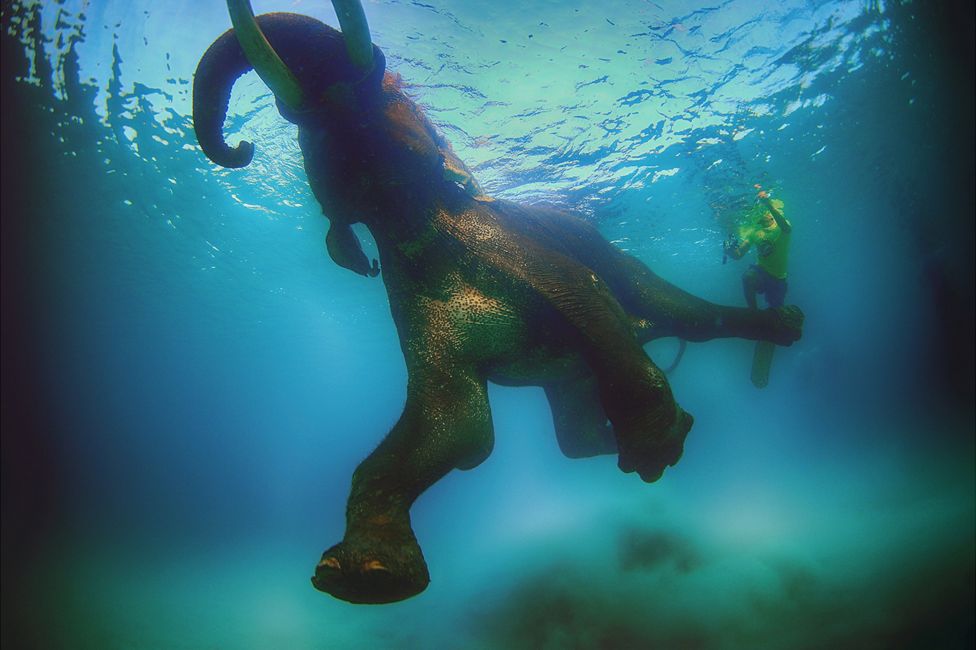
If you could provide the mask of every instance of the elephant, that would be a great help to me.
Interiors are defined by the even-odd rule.
[[[390,432],[353,472],[343,540],[323,553],[311,579],[315,588],[351,603],[390,603],[413,597],[428,587],[429,570],[411,525],[410,508],[418,496],[452,470],[473,470],[491,454],[494,437],[486,385],[541,386],[548,398],[559,448],[570,459],[617,453],[619,468],[652,483],[680,459],[693,418],[676,403],[666,376],[645,353],[643,344],[665,336],[698,342],[726,336],[790,345],[801,337],[803,312],[795,305],[763,310],[719,305],[685,292],[607,241],[591,223],[573,212],[546,205],[526,205],[488,197],[452,148],[404,91],[400,76],[386,71],[383,52],[372,43],[359,2],[334,1],[342,32],[304,15],[277,12],[254,17],[247,2],[228,1],[234,27],[216,39],[199,61],[193,83],[193,124],[201,149],[215,164],[235,169],[249,164],[255,147],[247,141],[228,147],[222,132],[232,86],[240,75],[254,68],[273,92],[278,113],[298,127],[298,139],[310,187],[330,225],[325,243],[330,257],[340,266],[367,277],[382,275],[408,375],[405,408]],[[380,260],[368,260],[351,224],[363,223],[374,239]]]

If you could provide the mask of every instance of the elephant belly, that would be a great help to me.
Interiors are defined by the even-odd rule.
[[[505,385],[538,385],[550,380],[579,372],[582,362],[579,356],[570,346],[560,343],[565,338],[552,329],[552,318],[545,318],[545,309],[531,292],[518,290],[510,285],[503,288],[488,282],[477,285],[459,281],[437,299],[422,295],[415,304],[422,327],[423,355],[446,353],[457,356],[459,361],[476,366],[490,381]]]
[[[487,378],[494,383],[507,386],[540,386],[584,375],[586,371],[585,365],[580,355],[566,350],[557,350],[549,346],[538,346],[526,350],[518,356],[496,359],[485,368]]]

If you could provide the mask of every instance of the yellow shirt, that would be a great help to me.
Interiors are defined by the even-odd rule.
[[[788,259],[792,228],[787,232],[782,230],[774,220],[770,226],[764,227],[759,224],[744,226],[740,229],[740,239],[752,246],[756,246],[758,257],[758,266],[777,279],[786,279],[787,273]]]

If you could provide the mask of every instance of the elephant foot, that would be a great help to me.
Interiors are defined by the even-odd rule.
[[[411,597],[423,591],[429,583],[429,573],[421,550],[408,526],[405,531],[401,530],[392,536],[387,527],[351,536],[324,552],[311,580],[314,587],[339,599],[358,604],[382,604],[400,601]]]
[[[802,334],[802,328],[805,316],[800,308],[794,305],[786,305],[767,311],[772,315],[773,323],[771,342],[784,346],[788,346],[799,339]]]
[[[667,467],[675,465],[683,454],[684,441],[694,421],[693,417],[675,404],[673,417],[663,428],[659,426],[645,426],[638,428],[625,429],[618,432],[618,446],[619,450],[618,467],[625,473],[637,472],[643,481],[650,483],[659,480]]]

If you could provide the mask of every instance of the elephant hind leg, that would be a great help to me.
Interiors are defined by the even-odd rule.
[[[668,466],[674,465],[682,455],[684,440],[694,420],[676,404],[666,377],[647,356],[635,335],[630,318],[600,278],[584,267],[558,264],[559,260],[550,257],[547,268],[541,268],[531,278],[535,286],[570,326],[570,341],[574,342],[592,374],[600,404],[613,426],[619,455],[618,465],[623,472],[637,472],[646,483],[658,480]]]
[[[563,454],[571,458],[582,458],[606,454],[617,453],[617,447],[612,427],[600,402],[595,378],[591,374],[578,378],[545,386],[546,395],[550,404],[557,441]]]
[[[490,454],[493,438],[486,383],[471,370],[455,367],[441,368],[417,365],[411,369],[405,410],[391,432],[355,471],[348,503],[346,532],[342,542],[324,551],[311,582],[316,588],[348,602],[378,604],[403,600],[423,591],[429,583],[428,570],[410,523],[409,508],[421,493],[453,469],[466,469],[476,466]]]
[[[577,259],[550,249],[534,246],[531,241],[520,241],[522,255],[514,256],[491,250],[480,251],[491,265],[506,271],[532,289],[545,305],[544,316],[550,320],[550,334],[560,338],[561,344],[578,352],[594,377],[600,404],[613,426],[620,457],[618,465],[625,472],[637,472],[647,483],[659,479],[667,467],[675,464],[682,454],[684,440],[693,420],[676,403],[665,376],[648,358],[637,338],[630,314],[625,310],[607,283]]]

